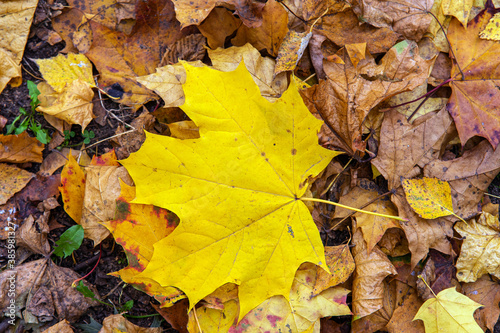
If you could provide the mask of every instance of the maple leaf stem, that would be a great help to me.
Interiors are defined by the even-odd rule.
[[[310,201],[323,203],[332,205],[359,212],[377,216],[389,218],[401,221],[407,221],[407,219],[396,216],[389,215],[371,212],[344,205],[334,202],[327,200],[320,199],[314,198],[308,198],[302,197],[304,198],[300,198],[300,200],[305,201]]]
[[[421,279],[426,286],[431,292],[434,296],[435,297],[437,298],[437,296],[432,289],[428,284],[426,280],[424,279],[422,275],[420,275],[419,273],[418,278]]]

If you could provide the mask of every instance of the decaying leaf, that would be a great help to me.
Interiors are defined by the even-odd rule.
[[[399,34],[387,28],[378,28],[366,23],[360,23],[357,15],[350,8],[342,12],[325,15],[315,26],[315,30],[324,35],[330,40],[340,47],[344,46],[347,44],[366,43],[368,52],[372,54],[387,52],[396,42],[400,36]]]
[[[278,53],[276,61],[276,66],[274,71],[275,75],[287,71],[293,71],[296,67],[308,45],[310,40],[312,36],[312,32],[307,31],[302,33],[297,32],[293,30],[289,30],[284,38]]]
[[[95,306],[99,304],[98,302],[86,297],[71,286],[72,282],[80,278],[80,275],[68,268],[60,267],[56,265],[50,259],[42,258],[16,267],[12,270],[6,270],[0,274],[0,309],[5,309],[12,297],[8,296],[10,283],[5,283],[10,278],[14,277],[16,286],[15,291],[15,300],[17,305],[21,308],[25,307],[31,313],[28,314],[24,311],[25,316],[41,317],[40,321],[47,321],[47,315],[56,316],[60,319],[66,319],[72,322],[77,320],[81,315],[85,313],[90,306]],[[96,289],[85,281],[84,283],[99,297]]]
[[[458,222],[455,226],[455,230],[463,237],[465,237],[458,260],[456,264],[457,270],[457,276],[460,282],[474,282],[483,275],[489,273],[500,278],[500,263],[498,258],[500,258],[500,224],[498,218],[488,213],[483,212],[477,220],[473,219],[466,224],[463,222]]]
[[[433,17],[426,12],[430,11],[434,1],[430,0],[409,1],[405,0],[395,1],[390,2],[377,0],[373,1],[367,0],[356,0],[351,2],[353,11],[366,22],[375,27],[391,29],[408,39],[419,41],[427,29]]]
[[[442,291],[436,295],[436,297],[428,300],[423,304],[417,313],[414,320],[419,319],[423,321],[425,326],[426,332],[437,332],[441,331],[463,333],[478,333],[483,332],[479,325],[475,321],[473,315],[475,310],[482,306],[456,291],[454,287]]]
[[[500,14],[496,13],[491,18],[488,23],[480,33],[479,37],[483,39],[499,41],[500,39],[500,31],[498,26],[499,24],[500,18]]]
[[[187,79],[184,88],[186,103],[181,107],[200,128],[200,139],[182,140],[148,134],[143,147],[123,162],[136,184],[137,203],[151,204],[169,209],[179,216],[181,223],[169,236],[156,243],[151,262],[139,276],[154,279],[164,286],[174,286],[185,292],[190,301],[190,308],[221,285],[230,282],[239,284],[240,318],[267,298],[277,295],[287,297],[296,270],[305,260],[326,267],[323,245],[308,209],[300,199],[305,194],[310,176],[317,175],[337,153],[318,146],[316,137],[312,135],[321,125],[305,107],[294,84],[273,104],[261,96],[258,88],[242,63],[234,72],[221,72],[205,67],[198,68],[186,64]],[[264,243],[255,247],[255,238]],[[183,267],[197,267],[187,272]],[[226,82],[223,87],[217,82]]]
[[[344,282],[349,278],[354,271],[355,267],[354,260],[350,251],[348,245],[340,245],[338,246],[325,246],[325,252],[326,262],[330,270],[331,274],[330,274],[320,267],[317,267],[317,271],[316,280],[313,291],[314,296],[318,294],[329,287],[332,287]]]

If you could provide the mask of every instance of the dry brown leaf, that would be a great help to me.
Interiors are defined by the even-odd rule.
[[[398,34],[387,28],[377,28],[365,23],[360,23],[356,14],[350,9],[343,12],[325,15],[315,26],[316,31],[324,35],[335,44],[341,47],[347,44],[366,43],[368,52],[372,54],[386,52],[395,44],[399,37]]]
[[[400,187],[396,195],[393,195],[391,199],[398,208],[399,216],[407,219],[409,221],[400,221],[400,226],[404,231],[409,244],[409,248],[412,254],[411,261],[411,266],[415,267],[421,259],[425,258],[430,248],[433,248],[443,253],[448,254],[452,253],[451,245],[446,237],[453,238],[453,223],[442,218],[430,220],[424,219],[418,216],[413,210],[407,202],[404,193]]]
[[[165,53],[159,65],[160,67],[165,65],[174,64],[181,60],[190,61],[202,61],[206,53],[206,38],[201,34],[192,34],[187,36],[183,37],[174,43]]]
[[[232,15],[228,9],[218,7],[213,9],[209,15],[198,27],[200,31],[207,39],[208,44],[211,49],[216,49],[224,46],[226,38],[234,33],[236,30],[242,23],[239,19]]]
[[[257,1],[245,0],[194,0],[173,0],[177,20],[181,23],[181,28],[191,25],[198,25],[206,18],[216,5],[221,4],[230,5],[228,6],[234,5],[236,10],[234,14],[239,16],[243,23],[248,27],[259,27],[262,23],[262,12],[264,4]]]
[[[451,192],[453,199],[453,209],[454,213],[465,219],[475,216],[481,211],[478,205],[488,187],[500,170],[500,149],[494,150],[487,141],[482,141],[475,147],[465,152],[461,157],[451,160],[446,161],[434,160],[424,167],[424,177],[435,177],[448,182],[451,188]],[[426,135],[430,135],[428,131]]]
[[[403,256],[411,252],[410,251],[408,246],[408,242],[405,236],[403,229],[400,227],[396,228],[391,228],[386,231],[383,236],[378,243],[378,245],[382,251],[389,256],[394,257],[398,257]]]
[[[9,82],[13,86],[19,86],[21,83],[21,68],[20,63],[23,56],[24,50],[28,37],[33,18],[38,1],[36,0],[28,0],[24,1],[8,1],[0,3],[0,30],[2,37],[0,40],[0,90],[1,93]]]
[[[483,275],[489,273],[497,278],[500,277],[500,223],[498,218],[488,213],[483,212],[477,220],[473,219],[466,223],[460,221],[455,225],[455,229],[461,236],[465,238],[461,248],[461,252],[456,264],[458,281],[463,282],[474,282]]]
[[[416,292],[412,289],[413,291],[404,299],[402,304],[394,310],[391,318],[387,324],[386,327],[389,333],[419,333],[424,332],[424,327],[423,322],[419,321],[413,321],[413,319],[423,303],[419,298]]]
[[[317,271],[316,280],[313,291],[313,295],[317,295],[328,288],[335,286],[346,281],[352,274],[355,268],[355,263],[348,245],[340,245],[338,246],[325,246],[325,252],[326,262],[330,270],[331,274],[327,273],[323,268],[317,266]]]
[[[98,223],[114,219],[116,207],[114,203],[120,194],[120,187],[118,179],[120,179],[130,186],[133,184],[132,180],[124,167],[108,166],[90,166],[86,168],[86,178],[85,191],[82,216],[80,223],[84,229],[85,237],[93,240],[96,246],[110,234],[107,228]]]
[[[391,279],[392,282],[388,282],[388,278],[381,282],[383,289],[383,298],[382,307],[375,312],[367,316],[357,319],[352,322],[352,328],[351,332],[354,333],[375,332],[381,330],[385,327],[392,315],[394,310],[398,305],[397,303],[399,294],[397,288],[398,288],[398,284],[395,279]]]
[[[49,313],[57,313],[58,319],[66,319],[71,322],[77,321],[79,317],[86,312],[89,307],[98,305],[99,303],[88,298],[71,286],[72,282],[80,278],[80,275],[68,268],[58,267],[49,259],[40,259],[15,267],[14,269],[5,271],[0,274],[0,309],[4,309],[8,304],[11,297],[7,297],[8,289],[7,279],[15,277],[15,297],[16,303],[22,307],[26,306],[27,310],[23,313],[29,312],[30,315],[38,314],[43,317]],[[85,285],[98,297],[100,297],[96,289],[83,280]],[[42,298],[46,299],[42,302],[36,303]]]
[[[368,23],[375,27],[382,28],[388,28],[402,35],[404,38],[419,41],[427,30],[432,19],[432,16],[426,12],[431,10],[434,0],[428,0],[408,1],[402,0],[392,1],[370,0],[354,0],[350,2],[353,10],[358,16],[363,18],[363,21]]]
[[[87,0],[83,1],[73,0],[68,0],[68,5],[73,8],[77,8],[90,15],[91,19],[111,29],[124,32],[130,31],[135,23],[135,9],[136,5],[134,0],[129,2],[121,0]]]
[[[425,164],[432,159],[437,158],[442,144],[446,141],[449,128],[454,123],[444,107],[441,111],[421,123],[416,122],[412,125],[407,122],[406,117],[394,110],[388,111],[385,115],[381,130],[381,137],[378,154],[376,158],[372,160],[372,163],[377,169],[388,181],[389,190],[401,187],[401,178],[411,178],[415,173],[414,169],[419,163]],[[436,178],[444,179],[435,174]],[[419,170],[415,171],[418,175]]]
[[[154,123],[155,119],[153,115],[149,113],[149,111],[145,109],[140,115],[131,122],[131,126],[136,129],[135,131],[125,134],[116,137],[111,140],[111,143],[115,149],[116,154],[118,159],[122,159],[126,158],[133,152],[138,151],[145,139],[145,130],[154,133],[153,128]],[[127,131],[121,123],[116,130],[116,134],[124,133]]]
[[[372,250],[369,255],[367,251],[367,247],[362,235],[361,230],[357,229],[353,236],[353,243],[355,246],[352,251],[356,265],[352,289],[353,291],[352,308],[355,318],[359,318],[367,316],[375,312],[383,307],[384,297],[384,292],[385,288],[382,282],[388,275],[396,275],[397,271],[383,252],[376,246]]]
[[[36,219],[31,215],[26,219],[24,221],[20,228],[16,232],[16,240],[18,245],[24,247],[37,254],[48,255],[51,249],[47,239],[47,235],[49,231],[48,220],[50,214],[49,211],[45,211],[40,217]]]
[[[341,12],[347,10],[351,6],[348,1],[328,0],[302,0],[302,18],[307,21],[317,18],[324,14],[327,9],[329,13],[334,13]]]
[[[371,109],[381,102],[401,92],[410,90],[421,84],[426,80],[431,62],[423,59],[418,55],[418,46],[413,41],[404,41],[395,45],[381,60],[378,65],[374,58],[367,54],[365,59],[359,62],[356,69],[345,52],[340,51],[344,61],[345,65],[325,62],[324,69],[328,79],[314,86],[301,92],[309,109],[319,113],[328,127],[323,126],[322,131],[332,130],[337,138],[343,143],[340,147],[353,155],[358,151],[364,152],[366,143],[362,139],[362,124]]]
[[[367,244],[367,250],[369,254],[388,228],[400,228],[398,221],[389,218],[359,213],[354,213],[357,227],[361,229],[363,237]],[[379,197],[379,193],[375,190],[364,187],[364,188],[357,186],[348,193],[340,198],[339,203],[356,208],[360,208],[366,204]],[[361,209],[367,211],[394,216],[398,215],[396,210],[390,199],[386,196]],[[351,211],[340,207],[336,208],[334,218],[342,218],[350,214]]]
[[[500,286],[497,281],[492,280],[488,275],[484,275],[475,282],[462,284],[462,287],[465,294],[474,301],[486,305],[474,313],[474,317],[481,327],[486,331],[486,328],[493,332],[496,323],[500,314],[499,301],[500,303]]]
[[[69,323],[65,318],[64,320],[62,320],[58,323],[43,331],[42,333],[72,333],[74,332]]]
[[[18,135],[0,135],[0,162],[17,163],[33,162],[40,163],[43,161],[42,152],[44,148],[44,144],[40,143],[36,138],[32,138],[25,132]]]
[[[0,163],[0,178],[2,181],[0,184],[0,205],[4,204],[16,193],[22,190],[34,176],[32,173],[11,165],[3,163]]]
[[[133,324],[127,320],[120,314],[115,314],[117,315],[113,315],[106,317],[103,321],[103,325],[99,333],[113,333],[117,332],[138,333],[161,333],[163,329],[159,327],[153,328],[146,328],[138,326]]]
[[[249,28],[243,25],[238,30],[235,38],[231,39],[234,46],[242,46],[248,43],[252,44],[258,51],[265,49],[272,56],[277,56],[282,41],[288,30],[288,16],[286,9],[278,2],[274,0],[268,0],[262,12],[263,21],[261,26],[254,28]]]
[[[186,299],[182,299],[170,307],[166,307],[162,308],[158,305],[154,304],[151,304],[156,311],[176,330],[180,333],[188,333],[187,329],[188,319],[188,313],[189,301]]]

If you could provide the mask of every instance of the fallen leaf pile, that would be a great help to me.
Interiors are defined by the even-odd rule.
[[[0,44],[0,100],[20,85],[30,69],[43,79],[30,86],[31,109],[0,116],[0,236],[0,306],[5,323],[47,332],[73,332],[74,325],[89,307],[104,306],[96,287],[98,279],[119,279],[148,300],[140,302],[165,321],[161,327],[139,327],[128,317],[134,310],[113,303],[116,314],[81,324],[78,328],[102,332],[159,332],[167,328],[183,332],[472,332],[493,331],[500,315],[500,234],[499,209],[489,194],[497,194],[500,168],[500,91],[498,10],[492,1],[465,1],[428,0],[387,2],[382,0],[314,1],[212,1],[156,0],[146,1],[70,0],[65,3],[41,0],[38,6],[28,1],[0,1],[0,30],[6,33]],[[95,274],[75,288],[78,273],[60,264],[78,266],[74,255],[58,261],[53,253],[57,229],[77,223],[89,246],[121,245],[127,262]],[[26,41],[34,37],[46,44],[61,46],[53,57],[22,57]],[[52,139],[46,145],[37,140],[38,123],[46,127]],[[31,126],[13,120],[31,116]],[[118,285],[106,295],[121,294]]]

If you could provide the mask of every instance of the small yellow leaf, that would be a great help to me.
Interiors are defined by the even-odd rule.
[[[365,59],[366,53],[366,43],[358,43],[354,44],[346,44],[345,47],[353,65],[356,68],[358,64],[361,60]]]
[[[414,320],[419,319],[424,322],[426,333],[436,332],[449,333],[482,333],[483,331],[474,319],[473,315],[474,311],[482,306],[482,305],[473,301],[469,298],[459,293],[453,287],[444,290],[437,294],[436,298],[428,299],[420,308],[415,316]]]
[[[473,219],[467,225],[463,222],[458,222],[455,226],[455,230],[465,239],[462,245],[460,255],[456,264],[457,272],[457,277],[460,282],[474,282],[483,275],[489,273],[500,278],[500,262],[498,259],[500,256],[500,224],[498,218],[488,213],[483,212],[477,221]]]
[[[77,79],[86,82],[91,87],[95,87],[92,72],[92,65],[86,56],[82,54],[76,54],[70,53],[66,56],[61,54],[55,57],[47,59],[39,59],[36,61],[45,80],[53,87],[55,91],[59,93],[63,92],[66,85]]]
[[[402,183],[407,200],[413,210],[423,218],[428,219],[432,219],[444,216],[454,215],[451,194],[451,189],[449,183],[435,178],[427,178],[425,177],[421,179],[404,179]]]

